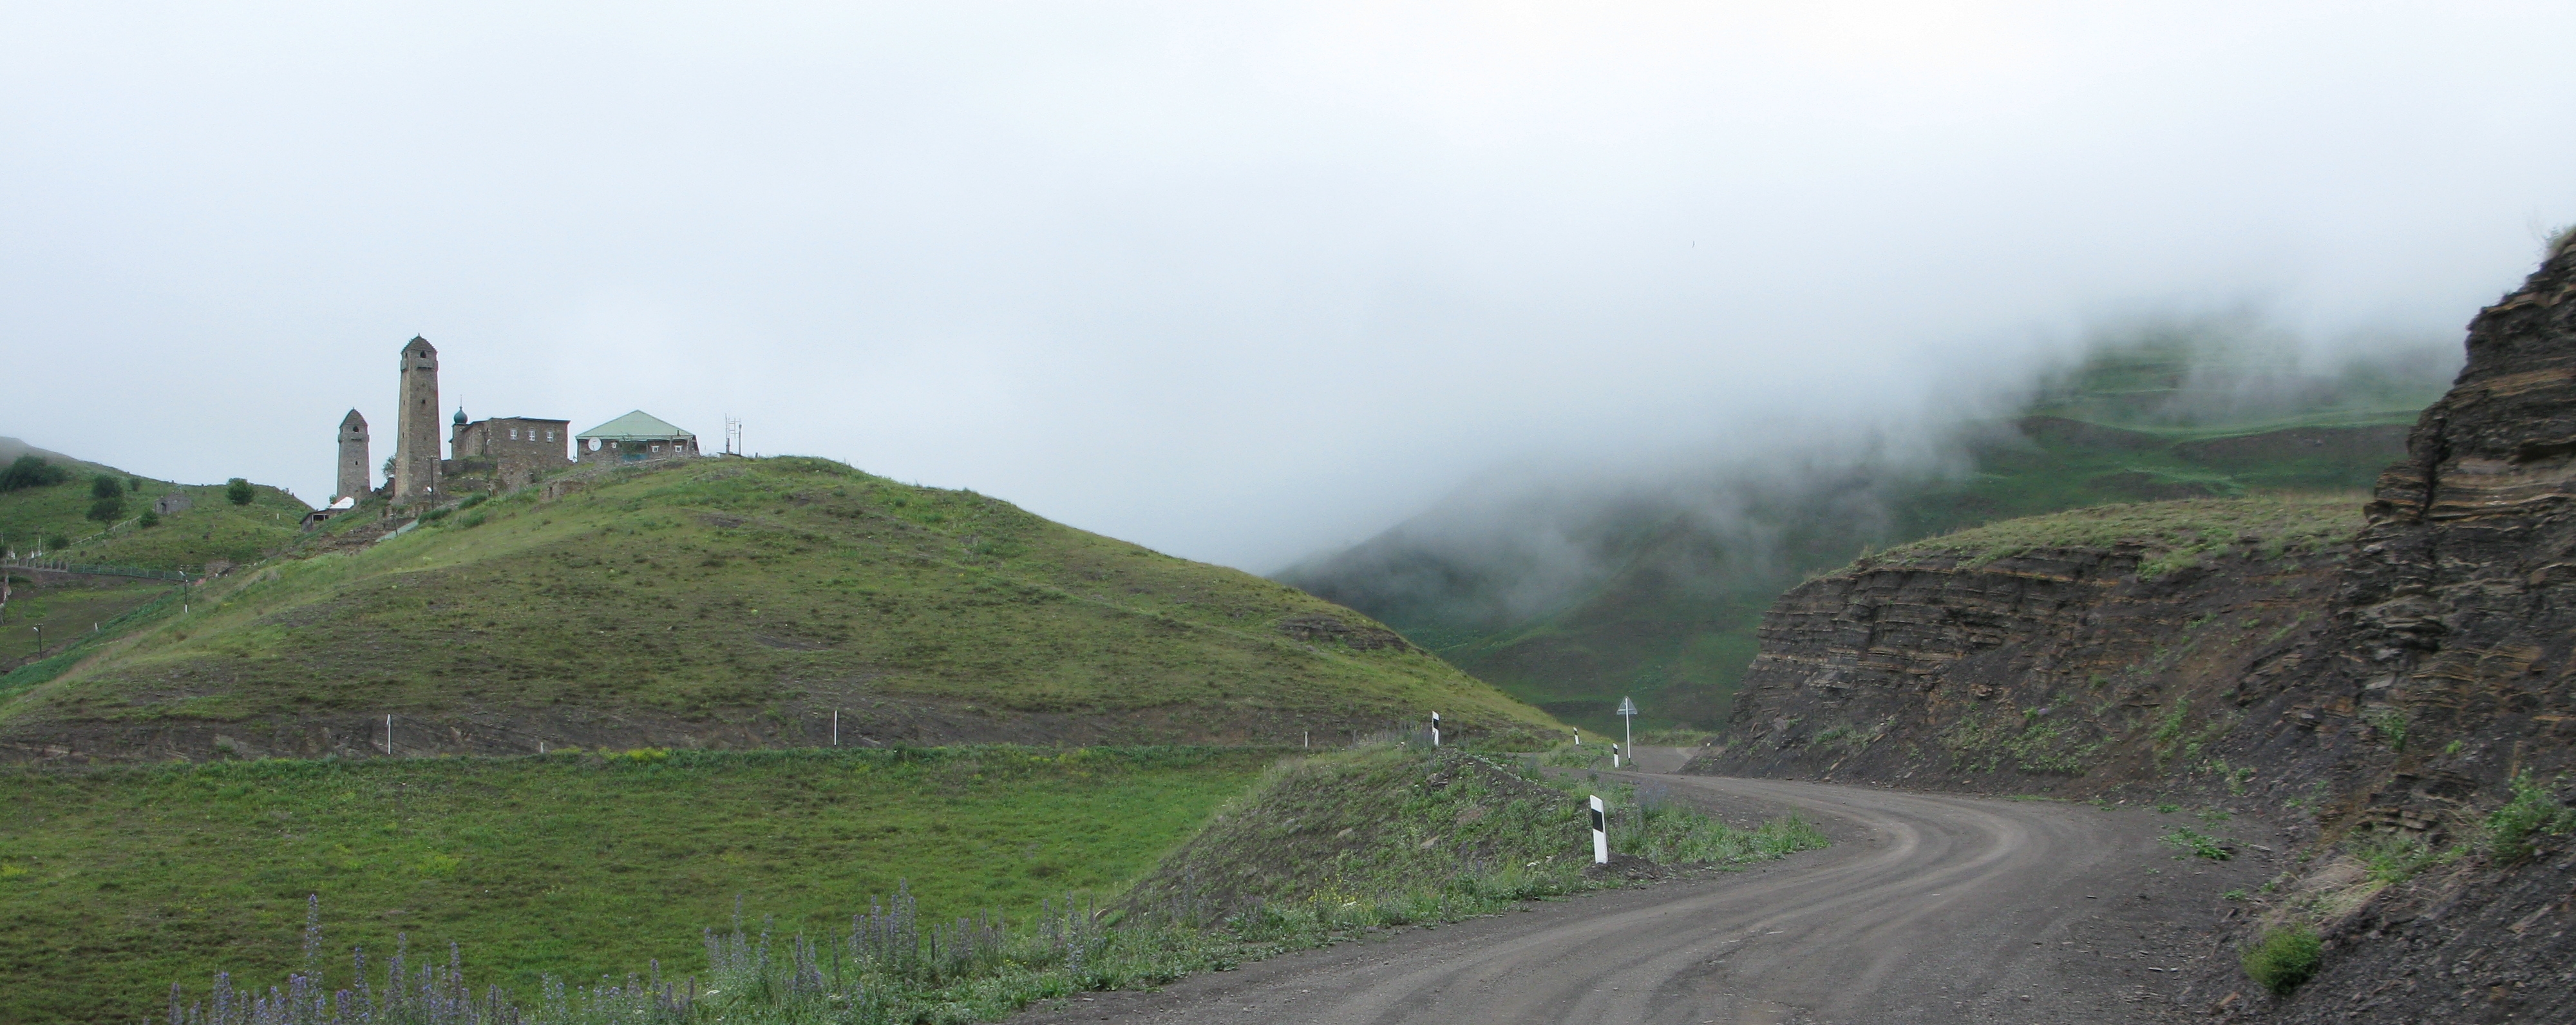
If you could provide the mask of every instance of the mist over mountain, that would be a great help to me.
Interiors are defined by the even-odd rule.
[[[1760,611],[1787,586],[1871,549],[1996,519],[2123,500],[2358,489],[2401,451],[2405,425],[2446,387],[2461,357],[2445,339],[2396,335],[2316,340],[2242,309],[2203,314],[2132,317],[2096,326],[2033,367],[1991,377],[1927,381],[1920,396],[1821,395],[1799,415],[1746,424],[1723,449],[1585,464],[1533,461],[1497,469],[1370,540],[1296,563],[1277,578],[1375,616],[1452,661],[1567,720],[1607,725],[1608,701],[1635,692],[1657,722],[1714,726],[1751,651]]]

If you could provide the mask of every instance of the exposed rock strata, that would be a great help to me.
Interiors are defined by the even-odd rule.
[[[2523,288],[2476,316],[2467,338],[2468,362],[2451,392],[2425,412],[2408,439],[2408,458],[2381,476],[2363,528],[2337,560],[2278,565],[2246,554],[2154,580],[2140,579],[2134,551],[2049,551],[1977,565],[1929,558],[1866,566],[1801,586],[1773,608],[1726,746],[1692,764],[1699,771],[1814,775],[2081,793],[2126,788],[2256,799],[2309,818],[2318,830],[2305,873],[2253,905],[2232,945],[2293,919],[2313,922],[2327,941],[2318,977],[2278,1000],[2229,970],[2198,980],[2210,1013],[2265,1021],[2576,1020],[2576,837],[2542,837],[2539,854],[2515,859],[2491,850],[2482,823],[2520,773],[2562,791],[2576,760],[2576,334],[2576,246],[2563,241]],[[2362,873],[2360,853],[2392,842],[2458,855],[2384,887]],[[2081,721],[2047,731],[2073,705]]]
[[[1869,566],[1811,582],[1785,595],[1766,617],[1727,745],[1694,763],[1695,771],[1900,780],[1919,786],[2092,792],[2147,777],[2178,775],[2242,789],[2252,781],[2215,746],[2244,717],[2242,685],[2295,669],[2333,594],[2339,551],[2266,559],[2257,538],[2200,566],[2141,580],[2144,550],[2040,550],[1979,565],[1964,556],[1946,555]]]

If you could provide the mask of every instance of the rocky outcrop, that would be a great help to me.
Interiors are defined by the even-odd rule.
[[[2242,764],[2223,757],[2216,744],[2244,719],[2242,684],[2297,667],[2334,594],[2339,550],[2267,556],[2265,537],[2248,534],[2191,568],[2148,576],[2139,571],[2158,551],[2145,546],[2037,550],[1984,562],[1954,552],[1881,560],[1797,587],[1769,611],[1726,744],[1693,762],[1693,771],[1902,781],[1925,787],[2093,792],[2174,776],[2242,790],[2251,782]]]
[[[2576,246],[2564,238],[2522,288],[2472,320],[2462,375],[2408,435],[2406,460],[2382,474],[2357,535],[2303,559],[2270,558],[2259,535],[2181,572],[2156,573],[2155,545],[2082,544],[1988,558],[1934,552],[1870,561],[1796,589],[1773,608],[1725,745],[1693,763],[1695,771],[1836,776],[1957,787],[2218,794],[2295,815],[2316,831],[2298,870],[2253,900],[2224,944],[2245,945],[2267,930],[2311,926],[2324,940],[2316,977],[2282,998],[2229,970],[2199,981],[2214,1015],[2265,1021],[2576,1020],[2576,836],[2541,833],[2532,844],[2502,844],[2489,816],[2521,787],[2525,805],[2555,812],[2576,757],[2576,349]]]

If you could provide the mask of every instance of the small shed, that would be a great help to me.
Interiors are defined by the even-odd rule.
[[[696,435],[637,409],[575,436],[577,457],[582,462],[641,462],[699,455]]]

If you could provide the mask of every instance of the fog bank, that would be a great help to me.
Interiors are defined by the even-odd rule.
[[[2576,98],[2557,71],[2576,11],[2553,4],[2174,4],[2105,11],[2021,5],[967,4],[673,8],[12,6],[0,26],[0,334],[14,384],[0,434],[164,478],[277,481],[316,501],[329,491],[333,424],[355,405],[389,448],[396,348],[417,332],[444,354],[443,398],[473,414],[570,417],[578,430],[638,407],[711,438],[735,414],[753,450],[827,455],[910,481],[979,489],[1056,518],[1183,555],[1264,570],[1373,535],[1465,488],[1496,488],[1493,506],[1532,500],[1496,482],[1634,495],[1683,467],[1875,450],[1908,467],[1941,465],[1925,426],[1979,415],[2109,324],[2231,315],[2322,353],[2442,345],[2533,262],[2537,233],[2575,218]]]

